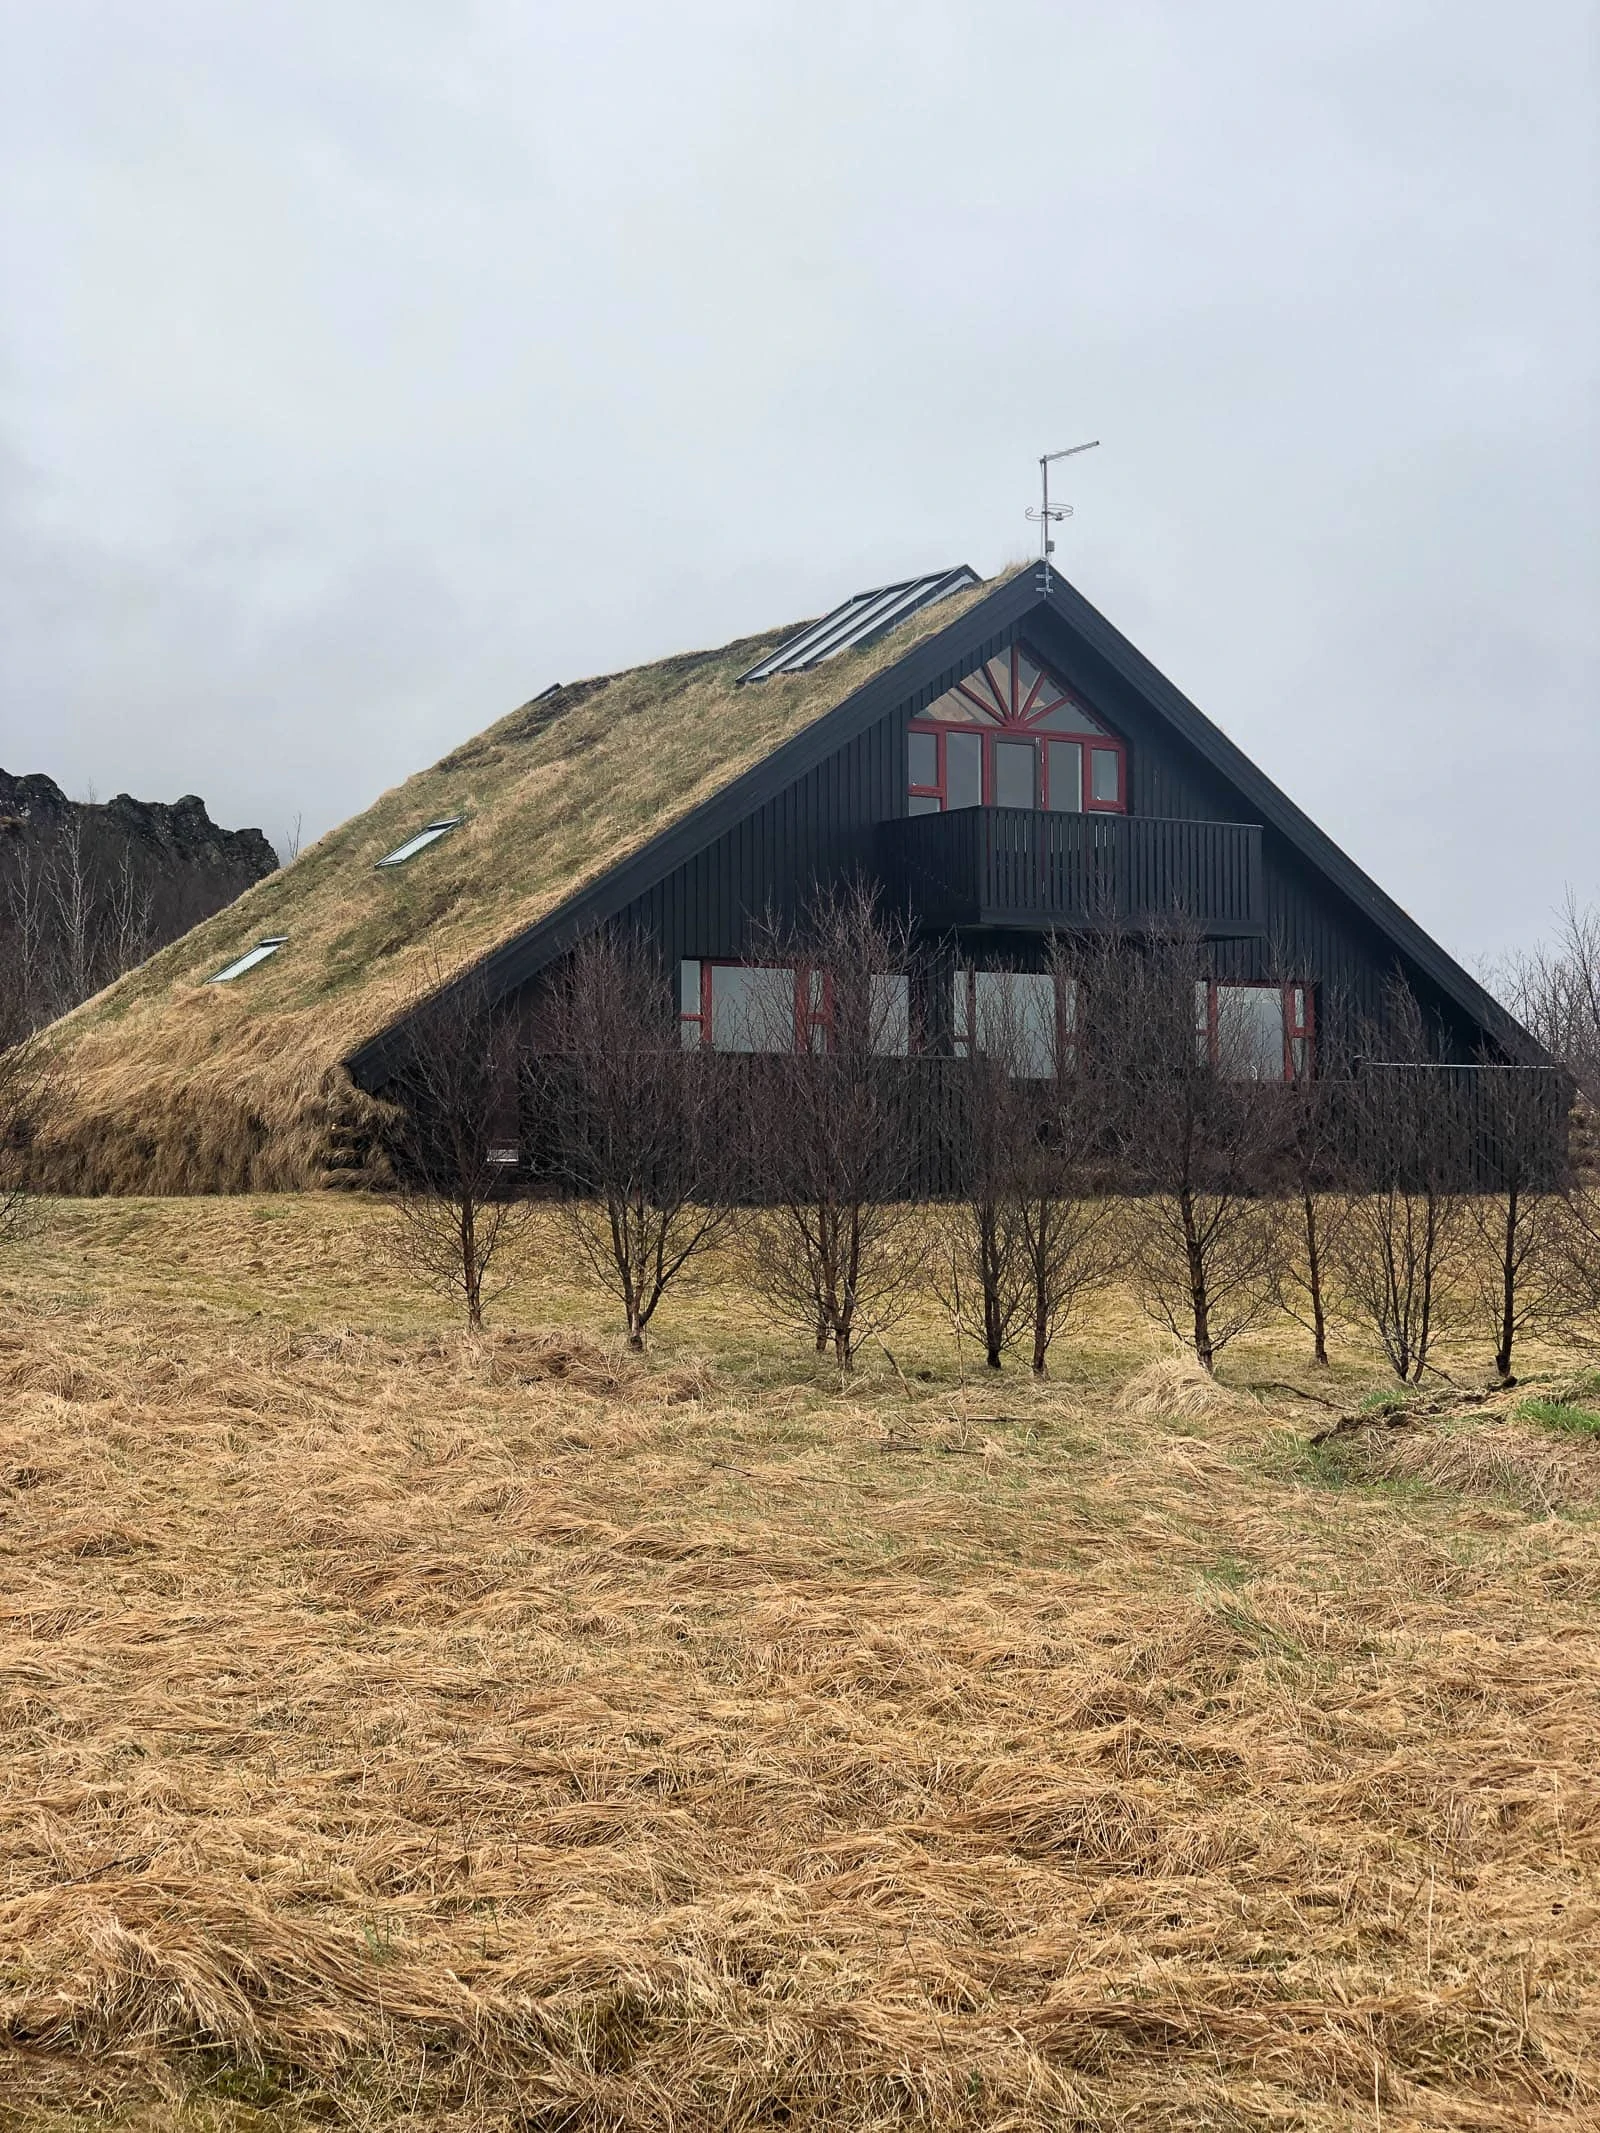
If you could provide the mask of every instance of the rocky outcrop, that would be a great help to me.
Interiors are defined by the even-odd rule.
[[[230,898],[277,867],[277,855],[259,829],[226,830],[213,822],[201,797],[189,794],[171,803],[143,801],[122,793],[104,803],[71,801],[50,777],[39,775],[13,776],[0,768],[0,839],[22,834],[48,846],[73,822],[98,843],[119,846],[179,875],[199,873],[228,884]]]
[[[123,793],[104,803],[72,801],[47,775],[16,776],[0,769],[0,1043],[58,1015],[228,903],[278,865],[277,856],[259,829],[227,830],[213,822],[202,799],[191,794],[171,803],[141,801]]]

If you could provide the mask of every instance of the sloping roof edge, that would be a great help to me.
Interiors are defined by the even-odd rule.
[[[1527,1030],[1401,907],[1092,604],[1053,569],[1050,593],[1039,596],[1188,742],[1260,809],[1264,824],[1275,829],[1462,1010],[1500,1041],[1546,1064],[1542,1049]]]
[[[1142,696],[1149,707],[1260,810],[1264,825],[1272,827],[1462,1011],[1512,1053],[1545,1062],[1536,1040],[1054,567],[1048,593],[1031,570],[1008,579],[945,628],[925,640],[600,878],[472,966],[471,977],[502,998],[571,946],[586,929],[610,917],[763,803],[976,647],[1041,608],[1051,611]],[[379,1089],[392,1071],[403,1015],[347,1056],[345,1065],[357,1083],[368,1091]]]

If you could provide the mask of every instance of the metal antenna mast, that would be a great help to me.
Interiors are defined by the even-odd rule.
[[[1073,507],[1069,504],[1050,505],[1048,467],[1053,462],[1099,447],[1099,439],[1041,456],[1039,462],[1041,478],[1041,505],[1037,510],[1029,508],[1025,516],[1031,521],[1037,520],[1040,524],[1041,544],[1042,590],[1048,592],[1050,588],[1050,556],[1055,548],[1050,536],[1050,525],[1071,516]]]

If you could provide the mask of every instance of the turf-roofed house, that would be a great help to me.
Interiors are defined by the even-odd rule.
[[[1276,1076],[1316,1053],[1326,1014],[1375,1012],[1390,979],[1403,978],[1429,1017],[1445,1059],[1528,1061],[1532,1042],[1479,985],[1058,573],[1028,566],[986,583],[963,566],[857,595],[819,621],[612,675],[552,687],[386,796],[82,1009],[65,1026],[69,1092],[45,1154],[51,1182],[70,1191],[175,1191],[309,1186],[367,1176],[375,1122],[421,988],[464,978],[519,1014],[585,930],[609,922],[653,941],[688,1044],[749,1047],[751,992],[772,986],[748,966],[753,936],[771,912],[799,912],[822,884],[865,875],[914,920],[925,947],[905,974],[905,1044],[959,1054],[983,986],[1009,988],[1026,1025],[1051,934],[1110,923],[1135,933],[1178,912],[1205,944],[1213,1018],[1223,1011],[1252,1032],[1255,1071]]]

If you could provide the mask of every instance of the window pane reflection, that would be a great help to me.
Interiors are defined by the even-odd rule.
[[[1047,804],[1050,811],[1082,811],[1082,749],[1077,742],[1046,742]]]
[[[712,968],[711,1035],[715,1049],[732,1052],[788,1052],[795,1043],[795,972],[791,969],[716,965]]]
[[[1031,810],[1035,804],[1035,750],[1030,742],[996,741],[994,748],[994,805]]]
[[[1225,1078],[1283,1080],[1285,1066],[1283,996],[1279,987],[1222,985],[1216,986],[1216,1062],[1219,1071]]]
[[[946,804],[951,809],[982,805],[982,738],[976,734],[953,732],[946,737]]]

